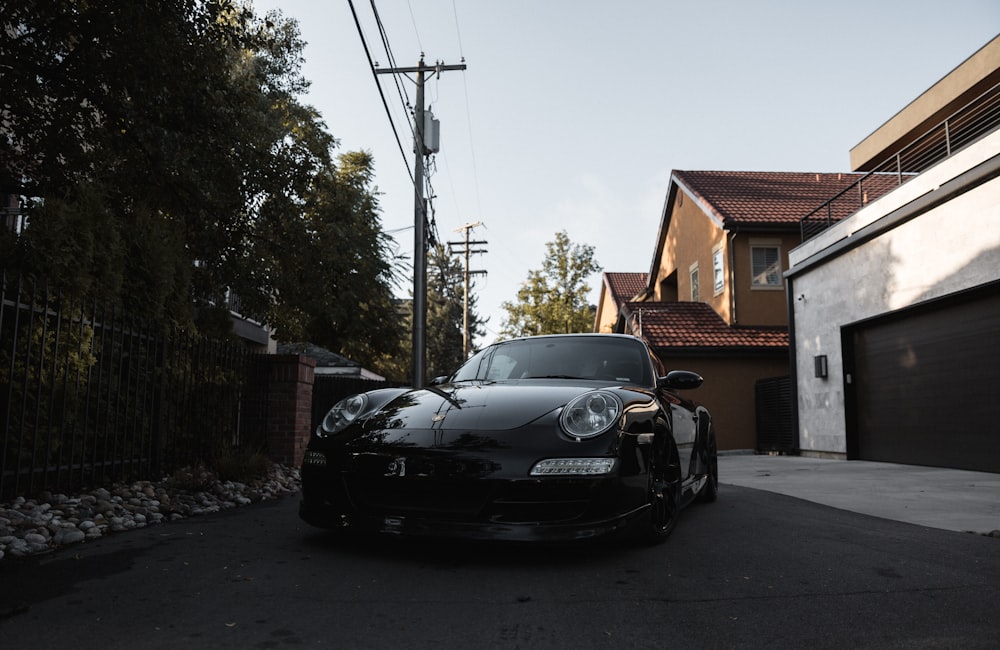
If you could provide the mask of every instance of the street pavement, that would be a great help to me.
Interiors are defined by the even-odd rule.
[[[719,452],[719,482],[778,493],[850,511],[887,519],[947,530],[1000,536],[1000,474],[856,460],[846,461],[797,456],[759,455],[747,452]]]

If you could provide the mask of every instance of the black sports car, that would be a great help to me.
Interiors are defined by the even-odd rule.
[[[636,533],[650,541],[662,541],[673,531],[681,508],[694,499],[714,502],[717,492],[716,438],[708,410],[680,397],[676,391],[700,387],[703,378],[691,371],[667,371],[641,339],[625,335],[577,334],[529,337],[495,343],[478,352],[450,377],[440,377],[424,389],[390,388],[349,396],[332,407],[310,441],[303,461],[300,517],[310,524],[326,528],[377,531],[385,533],[489,539],[548,541],[594,538],[621,532]]]

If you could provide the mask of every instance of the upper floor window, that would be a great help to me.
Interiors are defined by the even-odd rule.
[[[691,302],[700,302],[699,277],[698,263],[693,263],[690,268],[691,294]]]
[[[751,269],[752,275],[751,288],[783,288],[782,275],[780,241],[751,240]]]
[[[722,293],[725,287],[724,258],[721,245],[713,249],[713,290],[715,297]]]

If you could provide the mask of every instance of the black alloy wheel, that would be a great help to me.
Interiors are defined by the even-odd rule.
[[[666,448],[653,463],[649,476],[649,522],[645,537],[647,542],[655,544],[661,543],[667,539],[675,527],[680,512],[681,482],[679,455],[675,443],[670,439]]]
[[[699,491],[696,499],[700,502],[707,503],[716,502],[718,494],[718,470],[717,447],[716,437],[713,429],[710,428],[705,446],[703,452],[703,463],[706,469],[706,482]]]

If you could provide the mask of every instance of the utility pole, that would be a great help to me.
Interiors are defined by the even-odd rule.
[[[469,231],[483,224],[476,222],[459,227],[455,231],[464,231],[464,242],[447,242],[452,254],[464,254],[464,295],[463,322],[463,357],[468,358],[471,347],[471,336],[469,320],[470,275],[484,275],[488,272],[484,270],[470,271],[470,254],[486,253],[486,249],[478,250],[472,250],[472,246],[486,245],[488,242],[484,240],[476,241],[470,241]],[[454,249],[453,246],[465,246],[460,249]]]
[[[423,52],[421,57],[416,67],[377,69],[375,74],[416,74],[416,104],[414,112],[415,129],[414,210],[415,235],[414,239],[413,321],[412,336],[413,358],[413,388],[422,388],[425,382],[426,368],[426,292],[427,288],[426,267],[427,247],[426,224],[426,203],[423,195],[424,173],[424,157],[430,153],[426,147],[425,134],[424,86],[426,73],[439,74],[444,71],[457,70],[466,70],[466,64],[446,65],[439,61],[432,66],[425,66]]]

